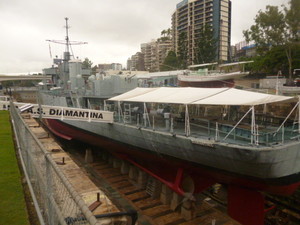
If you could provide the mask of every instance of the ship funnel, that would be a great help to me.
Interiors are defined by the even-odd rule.
[[[79,60],[72,60],[70,61],[69,62],[69,70],[70,78],[76,78],[78,74],[82,74],[82,62]]]
[[[70,52],[64,52],[64,59],[65,61],[69,61],[70,59]]]
[[[69,63],[69,72],[71,84],[71,89],[74,90],[78,88],[82,88],[82,82],[79,81],[83,78],[81,77],[82,71],[82,64],[80,60],[70,60]]]

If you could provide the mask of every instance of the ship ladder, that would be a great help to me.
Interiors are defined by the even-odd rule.
[[[131,123],[131,105],[127,103],[124,103],[124,123]]]

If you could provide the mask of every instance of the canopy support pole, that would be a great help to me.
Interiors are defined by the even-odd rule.
[[[267,104],[264,104],[263,110],[263,114],[266,114],[267,112]]]
[[[91,106],[89,99],[87,99],[88,107],[90,109],[92,109]]]
[[[118,112],[119,122],[121,122],[121,105],[119,100],[118,102]]]
[[[185,133],[187,137],[190,136],[190,128],[189,117],[188,106],[186,103],[185,107],[186,105],[185,110]]]
[[[215,140],[218,141],[219,137],[219,131],[218,126],[218,122],[216,122],[216,127]]]
[[[121,106],[121,102],[119,100],[118,103],[118,110],[119,118],[119,122],[121,122],[121,118],[124,124],[125,122],[122,110]]]
[[[107,110],[107,104],[105,99],[104,102],[104,110]]]
[[[152,119],[152,123],[153,125],[152,129],[155,130],[155,118],[153,114]]]
[[[151,123],[149,117],[149,115],[147,109],[145,101],[144,104],[144,113],[145,127],[147,126],[147,119],[150,127],[151,127]]]
[[[255,109],[253,105],[251,108],[252,112],[251,123],[251,144],[254,144],[254,142],[257,146],[258,144],[258,137],[256,128],[255,119]]]

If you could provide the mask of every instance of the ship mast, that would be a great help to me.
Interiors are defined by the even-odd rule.
[[[66,35],[65,40],[46,40],[46,41],[58,44],[64,44],[66,46],[64,54],[63,60],[67,62],[69,61],[71,56],[70,51],[72,51],[71,45],[78,45],[87,44],[87,42],[74,41],[70,41],[69,36],[69,29],[70,27],[68,23],[69,18],[67,17],[65,17],[65,21]],[[74,54],[72,53],[73,58],[74,58]]]
[[[65,17],[65,25],[66,33],[65,40],[46,40],[46,41],[58,44],[62,44],[65,45],[65,50],[63,54],[63,59],[54,59],[54,64],[57,64],[60,72],[56,75],[58,79],[62,81],[62,83],[60,84],[65,90],[68,89],[68,85],[67,85],[70,78],[69,75],[69,62],[71,58],[70,50],[71,52],[72,50],[72,55],[74,59],[74,56],[71,45],[78,45],[87,44],[87,42],[70,41],[69,36],[69,30],[70,26],[68,24],[68,17]]]
[[[64,51],[69,52],[70,50],[70,44],[69,39],[68,30],[70,27],[68,25],[68,17],[65,17],[66,23],[66,27],[65,25],[66,31],[66,39],[65,37],[66,43],[66,50]]]

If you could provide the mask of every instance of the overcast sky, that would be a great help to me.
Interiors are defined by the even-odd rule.
[[[42,68],[51,66],[50,47],[52,56],[61,56],[64,49],[62,45],[51,44],[49,49],[49,44],[45,39],[58,40],[65,40],[64,17],[69,17],[70,33],[70,39],[74,41],[86,41],[87,45],[73,47],[74,55],[82,59],[88,57],[94,64],[103,63],[122,63],[124,67],[127,59],[141,49],[139,44],[158,38],[162,30],[171,27],[171,16],[179,0],[65,0],[0,0],[0,74],[18,73],[41,72]],[[242,31],[249,28],[253,23],[255,16],[260,9],[265,10],[266,5],[288,5],[288,0],[232,0],[232,34],[231,44],[235,44],[243,40]]]

